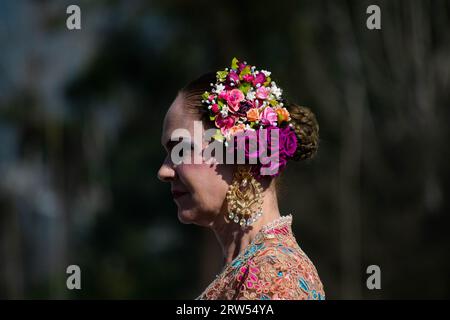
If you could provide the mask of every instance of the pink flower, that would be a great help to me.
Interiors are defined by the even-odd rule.
[[[263,111],[260,116],[261,122],[264,125],[275,125],[278,118],[277,113],[270,107],[266,107]]]
[[[238,74],[234,71],[232,69],[232,72],[231,70],[227,76],[227,79],[226,79],[229,84],[232,83],[236,84],[239,83],[239,78]]]
[[[218,104],[213,104],[211,107],[211,111],[215,114],[219,112],[219,109]]]
[[[254,79],[254,76],[251,74],[247,74],[243,76],[243,80],[246,82],[252,83]]]
[[[270,92],[268,88],[261,86],[256,91],[256,96],[258,99],[262,99],[263,100],[268,98]]]
[[[265,131],[262,132],[262,142],[266,143],[262,146],[265,148],[260,158],[262,163],[259,174],[262,175],[278,176],[279,174],[287,164],[287,160],[286,155],[282,149],[282,147],[280,144],[280,139],[282,139],[282,130],[277,127],[271,126],[268,126]],[[288,129],[292,129],[289,126]],[[275,137],[278,136],[278,139]]]
[[[298,144],[297,141],[297,137],[294,130],[291,127],[287,126],[282,129],[280,129],[280,133],[279,140],[280,144],[279,146],[280,154],[283,156],[288,158],[293,157],[297,149]]]
[[[265,73],[260,72],[254,77],[253,84],[254,86],[258,86],[256,85],[258,84],[262,85],[266,80],[266,78],[264,74]]]
[[[242,100],[244,100],[245,97],[243,93],[238,89],[234,89],[230,91],[229,92],[227,99],[227,102],[232,112],[235,112],[239,110],[239,105]]]
[[[228,91],[226,90],[224,90],[220,92],[219,97],[220,99],[227,100],[228,96]]]
[[[235,121],[235,117],[231,116],[224,117],[220,114],[218,114],[215,121],[216,126],[221,129],[222,133],[223,132],[234,126]]]
[[[247,65],[243,62],[239,62],[238,65],[238,70],[239,72],[243,70],[246,66]]]

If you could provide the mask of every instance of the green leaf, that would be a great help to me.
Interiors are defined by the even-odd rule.
[[[278,119],[278,123],[281,123],[282,121],[282,115],[280,114],[277,115]]]
[[[269,101],[270,105],[272,105],[274,107],[278,105],[278,101],[274,99]]]
[[[237,88],[240,90],[244,93],[245,96],[250,89],[251,87],[252,86],[248,83],[243,83]]]
[[[216,117],[217,116],[211,116],[209,117],[210,121],[215,121]]]
[[[241,81],[242,79],[243,76],[251,73],[251,71],[250,66],[247,66],[241,71],[240,76]]]
[[[271,80],[271,78],[269,77],[267,77],[266,80],[263,85],[266,86],[268,86],[270,84]]]
[[[215,135],[213,135],[213,138],[218,141],[222,142],[224,141],[224,137],[219,129],[217,129]]]
[[[205,91],[202,96],[203,101],[204,100],[208,100],[210,93],[207,91]]]
[[[221,109],[223,107],[224,103],[220,100],[218,100],[218,105]]]
[[[238,62],[239,62],[237,58],[235,56],[232,60],[231,67],[232,69],[237,70],[238,68]]]
[[[226,78],[227,74],[228,76],[228,71],[224,70],[222,71],[217,71],[217,79],[221,82],[223,82]]]

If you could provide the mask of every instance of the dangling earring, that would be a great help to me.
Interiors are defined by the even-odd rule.
[[[261,185],[254,177],[251,172],[251,166],[238,166],[238,168],[234,174],[233,180],[227,192],[226,198],[228,206],[228,216],[229,220],[239,224],[243,228],[250,226],[262,215],[262,206],[263,202],[262,195],[262,189]]]

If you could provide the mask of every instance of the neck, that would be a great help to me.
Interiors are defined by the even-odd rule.
[[[239,224],[225,220],[226,212],[221,213],[214,222],[211,227],[215,234],[222,248],[224,256],[224,262],[225,264],[229,263],[252,242],[254,238],[264,225],[265,225],[280,217],[280,214],[276,194],[274,190],[267,190],[263,194],[264,202],[262,208],[263,215],[249,228],[242,230]]]

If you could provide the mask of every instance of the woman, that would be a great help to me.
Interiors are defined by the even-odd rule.
[[[270,72],[256,68],[234,58],[230,68],[213,73],[205,74],[182,89],[167,112],[164,122],[162,142],[168,153],[158,173],[159,180],[170,182],[173,196],[178,208],[178,218],[183,223],[192,223],[212,229],[223,250],[225,264],[220,274],[197,299],[325,299],[323,287],[314,265],[298,245],[291,228],[292,215],[281,216],[278,207],[276,188],[277,177],[290,160],[305,160],[314,156],[318,146],[318,125],[313,114],[309,109],[289,103],[281,97],[282,91],[271,78]],[[210,134],[198,134],[199,122],[201,128]]]

